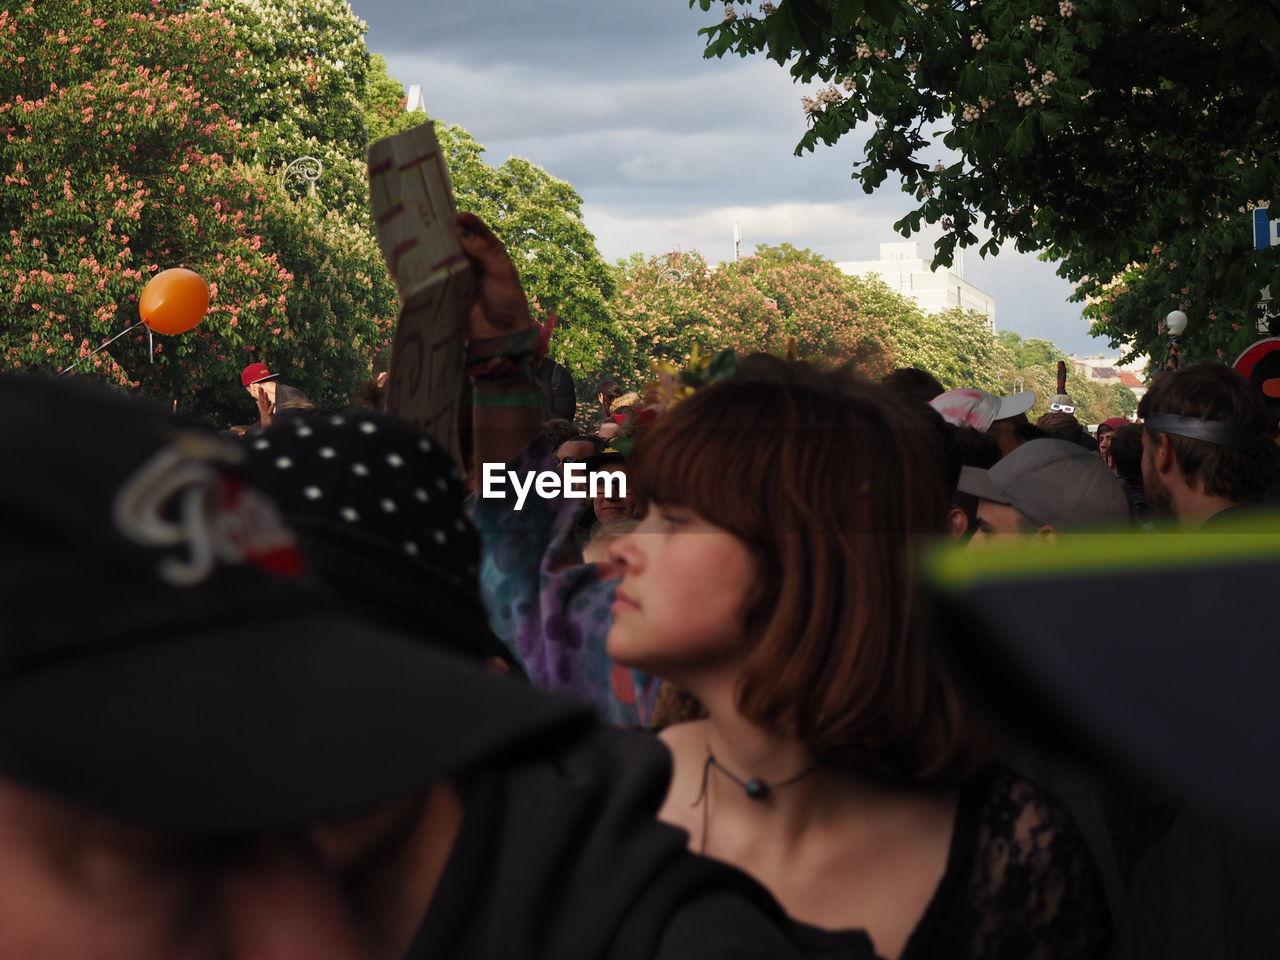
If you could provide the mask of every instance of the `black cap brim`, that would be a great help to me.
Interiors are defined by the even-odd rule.
[[[33,670],[0,689],[0,775],[102,813],[166,829],[229,833],[269,829],[351,814],[417,790],[508,751],[543,748],[542,741],[575,734],[592,723],[588,707],[485,672],[477,666],[352,621],[318,617],[313,621],[266,622],[200,637],[142,643]]]
[[[969,466],[962,466],[957,486],[957,491],[996,503],[1009,505],[1010,501],[1007,495],[993,484],[990,478],[988,470]]]

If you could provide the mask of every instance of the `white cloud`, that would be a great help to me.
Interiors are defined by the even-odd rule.
[[[601,254],[611,261],[638,251],[650,256],[675,250],[698,251],[712,263],[733,258],[734,222],[739,223],[743,255],[749,255],[758,244],[776,245],[787,242],[799,247],[808,247],[832,259],[841,260],[873,255],[880,241],[894,238],[890,228],[894,218],[878,212],[859,210],[853,203],[785,203],[755,206],[727,206],[656,212],[584,204],[584,220],[596,237]]]
[[[900,239],[891,226],[914,205],[890,183],[868,196],[849,177],[862,139],[848,134],[838,145],[796,158],[792,151],[806,128],[799,97],[811,91],[794,84],[784,68],[761,58],[704,61],[697,29],[712,21],[680,0],[627,6],[591,0],[546,0],[535,7],[507,0],[486,4],[452,4],[424,18],[407,17],[388,0],[356,0],[356,12],[370,21],[370,48],[387,56],[390,74],[405,84],[421,84],[429,114],[465,128],[488,149],[487,160],[497,165],[510,155],[524,156],[571,183],[584,198],[584,217],[606,259],[695,248],[713,262],[733,257],[733,221],[741,223],[744,254],[763,244],[793,243],[838,261],[874,258],[879,242]],[[1090,339],[1078,306],[1065,303],[1072,288],[1032,256],[1009,251],[981,262],[975,250],[966,254],[967,279],[996,297],[1001,327],[1054,340],[1068,350],[1095,351],[1103,345]],[[926,162],[949,158],[939,142],[937,153],[922,156]],[[926,251],[935,237],[917,236]]]
[[[626,4],[612,0],[485,0],[484,4],[435,0],[409,6],[404,0],[353,0],[356,13],[368,22],[370,48],[385,54],[443,57],[459,62],[488,65],[517,64],[532,74],[570,76],[593,80],[603,77],[637,77],[642,79],[695,73],[702,61],[703,40],[696,31],[719,20],[719,9],[709,13],[690,9],[687,0],[655,0]]]
[[[488,64],[479,69],[447,59],[419,54],[398,53],[387,56],[389,74],[404,84],[421,84],[428,112],[436,118],[465,127],[483,141],[549,138],[584,132],[602,133],[619,129],[669,133],[685,133],[732,129],[764,131],[793,143],[803,134],[804,120],[799,106],[800,90],[778,65],[761,61],[704,63],[693,74],[642,79],[617,77],[607,72],[588,80],[518,64]]]

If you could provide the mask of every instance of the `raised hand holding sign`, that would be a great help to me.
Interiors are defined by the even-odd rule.
[[[420,426],[444,443],[456,459],[460,459],[457,408],[463,370],[464,325],[476,291],[472,270],[455,231],[456,212],[445,162],[430,121],[401,134],[378,141],[369,148],[368,159],[372,213],[381,247],[397,289],[401,305],[385,392],[386,410]]]

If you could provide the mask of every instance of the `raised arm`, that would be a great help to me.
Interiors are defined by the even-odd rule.
[[[478,216],[460,212],[457,219],[460,242],[476,273],[478,292],[466,321],[467,353],[467,372],[473,383],[474,462],[478,477],[485,462],[508,463],[518,455],[542,427],[541,393],[530,363],[544,331],[531,319],[528,302],[512,260],[499,239]]]

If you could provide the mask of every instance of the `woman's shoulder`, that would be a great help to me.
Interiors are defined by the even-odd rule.
[[[952,933],[969,942],[958,955],[981,960],[1019,955],[1046,958],[1089,958],[1101,956],[1110,937],[1110,916],[1101,882],[1083,837],[1066,807],[1042,786],[1002,765],[993,766],[971,779],[962,791],[956,841],[946,883],[959,914],[948,911]]]
[[[1047,848],[1046,840],[1060,838],[1063,842],[1084,843],[1068,809],[1042,786],[1002,764],[994,764],[971,779],[962,792],[960,816],[966,819],[991,841],[1013,844],[1009,851],[1029,857],[1044,853]]]

